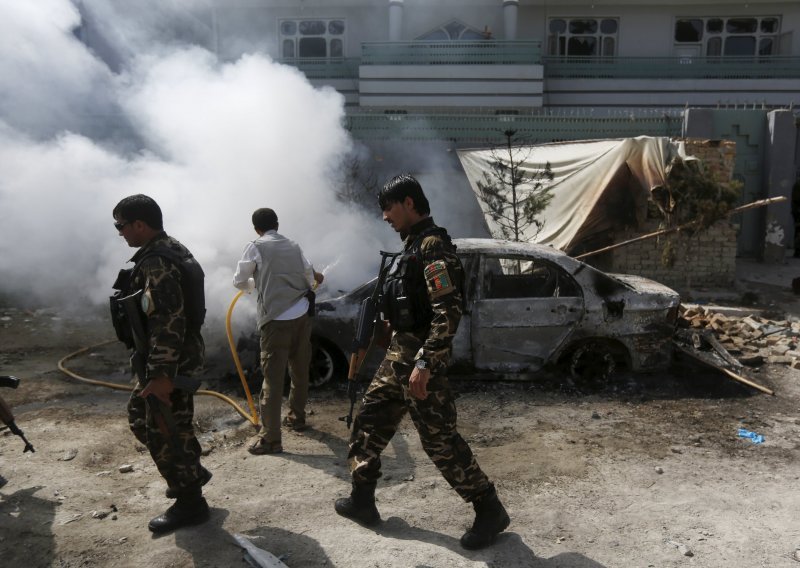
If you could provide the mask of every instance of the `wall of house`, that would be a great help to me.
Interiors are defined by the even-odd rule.
[[[782,32],[795,32],[790,51],[784,55],[800,55],[800,4],[793,2],[755,2],[736,4],[708,0],[704,2],[649,2],[610,4],[602,5],[590,2],[545,2],[531,5],[521,1],[520,7],[517,39],[546,40],[548,18],[567,17],[620,18],[617,55],[642,57],[653,56],[669,57],[674,55],[673,28],[675,19],[684,17],[733,16],[780,16]]]
[[[722,219],[707,230],[691,234],[675,233],[656,238],[644,240],[611,251],[611,272],[636,274],[650,278],[681,291],[704,286],[718,288],[732,285],[735,279],[738,226]],[[733,141],[721,141],[690,139],[685,141],[687,153],[700,159],[705,170],[721,183],[732,181],[735,166],[736,146]],[[649,220],[644,226],[636,230],[628,230],[615,235],[614,242],[620,242],[660,230],[658,220]]]
[[[735,279],[736,239],[737,226],[722,220],[704,232],[689,237],[684,235],[668,235],[658,239],[649,239],[618,249],[614,252],[611,272],[641,275],[683,292],[689,289],[701,287],[722,288],[732,285]],[[669,242],[673,252],[671,263],[664,264],[665,248]],[[640,236],[640,232],[619,234],[620,241]],[[647,229],[658,230],[657,223],[652,223]]]

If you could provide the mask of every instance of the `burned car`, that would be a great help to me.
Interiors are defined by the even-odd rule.
[[[465,270],[465,303],[463,315],[453,346],[452,374],[488,373],[496,377],[508,374],[520,379],[556,364],[563,364],[574,378],[607,379],[621,364],[631,371],[648,371],[666,367],[671,359],[673,334],[678,314],[679,295],[670,288],[642,277],[605,273],[547,246],[489,239],[454,239]],[[315,346],[314,373],[319,383],[346,374],[346,356],[350,353],[360,302],[371,293],[375,285],[375,279],[343,296],[318,303],[312,334]]]

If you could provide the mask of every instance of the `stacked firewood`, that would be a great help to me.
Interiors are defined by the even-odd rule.
[[[742,317],[728,315],[700,306],[685,307],[681,305],[681,318],[678,326],[696,331],[711,331],[722,347],[743,365],[758,366],[764,363],[783,364],[800,370],[800,321],[780,320],[770,320],[753,314]]]

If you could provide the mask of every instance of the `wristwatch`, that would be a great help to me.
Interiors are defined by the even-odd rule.
[[[426,360],[422,359],[417,359],[415,363],[415,368],[420,370],[424,370],[428,368],[428,364]]]

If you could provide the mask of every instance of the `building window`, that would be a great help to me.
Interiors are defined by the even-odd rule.
[[[344,57],[344,45],[346,25],[344,19],[305,19],[301,20],[280,20],[279,25],[281,40],[281,57],[289,59],[298,58],[337,58]]]
[[[562,56],[615,56],[619,23],[618,18],[550,18],[548,31],[548,54]]]
[[[738,17],[724,18],[715,17],[711,18],[678,18],[675,23],[674,36],[675,44],[680,47],[697,46],[698,51],[707,56],[735,56],[772,55],[777,53],[777,37],[779,33],[780,21],[778,17]]]

